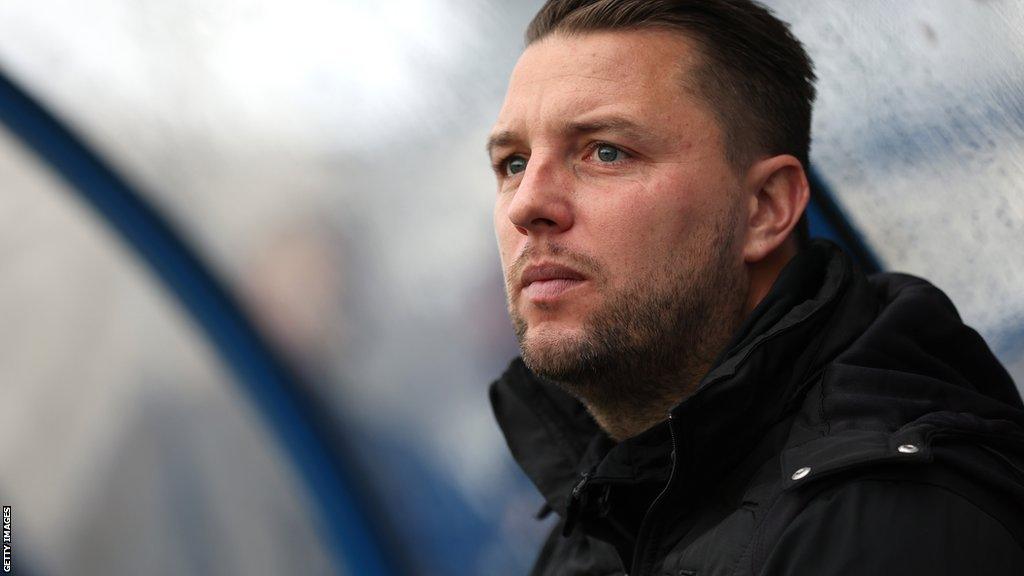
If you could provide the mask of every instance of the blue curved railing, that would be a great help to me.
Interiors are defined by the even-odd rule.
[[[235,374],[239,383],[276,433],[305,483],[322,518],[327,540],[346,574],[380,576],[399,574],[402,555],[379,518],[373,517],[367,503],[373,500],[369,486],[357,473],[350,455],[345,451],[308,388],[264,340],[230,294],[183,237],[148,202],[66,126],[0,71],[0,121],[54,170],[105,220],[152,270],[185,307]]]

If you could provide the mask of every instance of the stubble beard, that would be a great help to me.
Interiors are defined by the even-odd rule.
[[[733,244],[730,231],[716,228],[686,270],[669,270],[656,282],[637,281],[607,296],[605,303],[584,322],[581,330],[574,334],[531,336],[526,320],[510,305],[510,313],[525,364],[534,373],[556,383],[583,401],[604,427],[627,428],[638,420],[663,419],[667,410],[693,390],[741,322],[746,290],[742,269],[732,261]],[[612,420],[624,420],[621,427]]]

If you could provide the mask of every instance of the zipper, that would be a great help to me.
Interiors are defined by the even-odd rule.
[[[588,482],[590,477],[590,472],[585,470],[580,476],[578,481],[572,490],[572,499],[581,499],[582,492]]]
[[[562,532],[563,537],[569,536],[575,528],[577,523],[583,492],[584,489],[589,481],[591,475],[591,471],[585,471],[580,476],[577,482],[572,489],[570,499],[566,511]]]
[[[672,446],[670,475],[666,485],[656,497],[645,514],[637,534],[636,544],[634,550],[631,570],[626,575],[640,576],[639,568],[646,551],[646,540],[651,529],[651,521],[652,515],[673,484],[676,476],[677,466],[677,444],[671,411],[668,416],[671,445]]]

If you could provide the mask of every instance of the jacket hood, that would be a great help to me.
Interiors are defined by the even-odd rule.
[[[718,480],[767,436],[782,428],[792,449],[783,452],[783,471],[811,466],[815,476],[870,461],[908,455],[898,450],[915,429],[918,443],[949,430],[1013,439],[1024,438],[1024,413],[1016,386],[977,333],[963,324],[951,303],[940,290],[923,280],[895,273],[863,277],[839,248],[827,241],[814,241],[786,266],[766,297],[750,315],[695,391],[671,411],[669,422],[616,445],[606,437],[580,403],[553,384],[534,376],[518,358],[489,390],[493,409],[512,453],[553,509],[564,515],[582,471],[618,470],[621,479],[666,481],[668,465],[654,468],[665,471],[663,477],[651,478],[651,465],[672,450],[676,465],[687,471],[684,481],[699,494],[701,485]],[[924,460],[931,457],[927,448],[908,456]]]
[[[1011,469],[1019,470],[1024,460],[1024,413],[1021,398],[1013,381],[978,333],[963,323],[951,301],[940,290],[924,280],[903,274],[882,274],[871,277],[870,286],[881,307],[875,319],[851,345],[825,366],[820,381],[804,399],[804,404],[794,422],[781,463],[785,487],[792,488],[808,481],[868,465],[891,461],[924,463],[936,459],[935,447],[945,444],[968,443],[1002,451],[1000,456]],[[1024,497],[1024,475],[1014,472],[1019,478],[1003,487],[1018,497]],[[804,478],[793,479],[794,470],[811,469]],[[977,466],[967,466],[961,473],[978,474]],[[989,473],[981,472],[989,484],[996,479]]]

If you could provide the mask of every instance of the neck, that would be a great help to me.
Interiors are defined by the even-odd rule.
[[[702,376],[710,367],[710,362],[701,368],[687,371],[686,375],[668,379],[652,379],[642,380],[634,377],[628,381],[612,383],[593,383],[588,387],[592,390],[613,391],[628,391],[628,393],[578,395],[599,426],[615,441],[622,441],[640,434],[666,420],[669,412],[695,390]]]
[[[749,282],[749,290],[744,313],[749,314],[767,295],[782,270],[786,265],[797,253],[799,249],[796,244],[794,239],[790,239],[785,243],[762,260],[748,265]]]
[[[684,345],[678,348],[662,350],[660,354],[629,354],[600,371],[570,382],[559,382],[562,387],[581,400],[597,423],[614,440],[621,441],[635,436],[665,420],[672,409],[695,391],[704,375],[709,371],[720,352],[726,346],[745,315],[737,305],[729,313],[715,315],[716,320],[694,328],[692,332],[700,334],[700,338],[687,338]],[[742,298],[736,303],[742,305]]]

